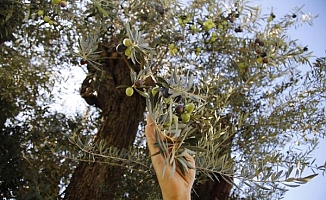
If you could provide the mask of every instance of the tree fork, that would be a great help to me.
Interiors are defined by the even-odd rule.
[[[132,65],[124,56],[123,54],[115,52],[116,43],[112,42],[100,46],[101,54],[104,63],[100,71],[92,70],[90,65],[88,65],[89,74],[85,79],[82,85],[81,91],[81,95],[88,103],[100,108],[102,111],[101,125],[96,136],[96,141],[105,140],[107,145],[121,149],[128,149],[134,142],[138,128],[139,122],[143,119],[143,115],[145,110],[145,100],[137,93],[130,97],[126,96],[124,89],[115,88],[120,85],[131,85],[129,64],[138,69],[139,66]],[[66,190],[65,199],[73,200],[92,199],[100,200],[103,199],[113,199],[117,198],[116,193],[122,180],[124,168],[96,162],[81,162],[77,167],[74,172],[69,185]]]

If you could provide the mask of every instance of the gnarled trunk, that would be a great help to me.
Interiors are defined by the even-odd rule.
[[[137,132],[139,123],[143,116],[145,109],[145,102],[143,98],[136,93],[131,97],[126,97],[124,89],[117,89],[117,85],[131,85],[129,68],[130,64],[123,55],[114,52],[114,44],[112,48],[102,47],[102,57],[109,57],[105,62],[100,72],[89,67],[89,74],[84,80],[81,91],[81,95],[90,105],[94,105],[102,110],[102,124],[96,136],[96,141],[104,139],[108,145],[121,149],[130,147],[133,143]],[[119,190],[123,180],[124,168],[105,164],[97,162],[81,162],[75,170],[70,183],[66,191],[65,199],[72,200],[94,199],[101,200],[120,199],[123,191]],[[204,183],[195,186],[195,190],[198,195],[193,195],[192,199],[208,200],[212,200],[216,199],[223,200],[227,199],[231,189],[231,185],[225,182],[222,178],[214,182],[210,180]]]
[[[139,122],[142,120],[145,109],[145,100],[137,93],[130,97],[126,96],[124,89],[115,88],[120,85],[131,85],[129,66],[132,66],[123,55],[116,53],[111,53],[115,51],[115,45],[106,44],[106,47],[101,47],[102,52],[100,56],[109,58],[105,60],[100,72],[89,68],[90,73],[86,78],[83,83],[81,91],[81,95],[89,104],[93,104],[102,110],[102,124],[96,136],[96,141],[105,140],[108,146],[112,146],[121,149],[127,149],[133,144],[138,128]],[[73,200],[92,199],[100,200],[103,199],[107,200],[116,198],[116,193],[121,182],[124,169],[123,167],[112,166],[97,162],[81,162],[74,172],[70,183],[66,191],[65,199]]]
[[[195,190],[196,194],[193,194],[192,197],[193,200],[228,200],[231,192],[232,186],[219,175],[217,173],[217,176],[218,180],[212,181],[213,180],[208,180],[205,182],[195,186]],[[228,181],[231,181],[230,177],[229,179],[228,177]]]

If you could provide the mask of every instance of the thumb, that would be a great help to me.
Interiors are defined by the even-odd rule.
[[[145,134],[147,141],[150,152],[152,154],[154,153],[156,149],[153,144],[156,142],[155,133],[155,125],[149,114],[147,114],[147,125],[145,127]]]

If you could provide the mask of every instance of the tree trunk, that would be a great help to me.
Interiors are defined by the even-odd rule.
[[[205,182],[195,186],[194,189],[196,193],[192,195],[192,199],[195,200],[228,200],[232,187],[232,186],[219,175],[217,175],[218,179],[218,180],[213,181],[209,179]],[[228,177],[229,181],[231,181],[230,177],[229,179]]]
[[[96,136],[96,141],[105,140],[108,145],[122,149],[127,149],[133,144],[138,129],[139,123],[143,118],[145,109],[145,100],[137,93],[130,97],[126,96],[124,89],[115,88],[120,85],[131,85],[130,74],[130,70],[127,66],[137,67],[132,65],[124,56],[115,52],[115,48],[116,44],[107,44],[99,49],[102,49],[101,57],[108,57],[103,65],[101,71],[94,70],[89,67],[89,74],[84,81],[81,90],[81,95],[89,104],[93,104],[102,110],[102,117],[101,126]],[[123,167],[112,166],[97,162],[81,162],[74,172],[70,183],[66,191],[65,199],[73,200],[74,199],[78,200],[89,199],[99,200],[103,199],[108,200],[117,198],[117,193],[121,182],[124,169]]]
[[[124,89],[117,89],[117,85],[131,85],[130,76],[130,71],[128,67],[132,64],[126,60],[123,55],[114,52],[114,48],[101,47],[102,53],[101,57],[110,57],[105,62],[100,72],[95,70],[88,66],[89,73],[83,83],[81,90],[81,95],[90,105],[94,105],[102,110],[102,124],[96,136],[96,141],[104,139],[108,145],[121,149],[130,147],[133,143],[137,132],[139,123],[143,117],[145,109],[145,102],[143,98],[136,93],[131,97],[126,97]],[[88,199],[101,200],[120,199],[125,191],[121,188],[124,168],[109,165],[97,162],[81,162],[74,171],[70,184],[66,190],[65,199],[70,200],[79,200]],[[209,180],[204,183],[195,186],[196,194],[191,198],[201,200],[213,200],[217,199],[222,200],[228,199],[231,189],[231,185],[221,178],[216,182]],[[108,46],[116,47],[116,44]]]

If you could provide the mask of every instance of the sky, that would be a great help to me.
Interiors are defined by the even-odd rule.
[[[293,6],[301,7],[304,4],[303,10],[305,13],[309,13],[313,15],[319,15],[319,17],[313,21],[313,26],[305,25],[296,29],[294,29],[289,32],[292,39],[298,39],[300,45],[305,46],[307,45],[309,49],[313,51],[315,56],[326,56],[326,0],[253,0],[252,3],[262,6],[264,13],[268,13],[272,8],[275,16],[282,16],[292,10]],[[326,200],[326,176],[319,175],[306,184],[296,188],[291,188],[285,195],[285,200]],[[62,104],[65,105],[66,112],[72,114],[79,110],[80,110],[81,105],[86,105],[83,99],[80,97],[78,92],[80,85],[84,78],[83,72],[81,68],[77,69],[74,69],[74,73],[67,73],[67,76],[74,74],[78,71],[79,76],[71,77],[66,77],[73,81],[69,84],[75,88],[75,92],[68,94],[66,99],[63,99]],[[315,163],[322,165],[326,160],[326,138],[320,141],[319,149],[313,154],[317,159]],[[70,101],[73,97],[74,101]]]
[[[320,15],[313,22],[313,26],[305,25],[289,32],[292,39],[298,39],[300,44],[304,46],[307,45],[309,49],[313,51],[313,55],[320,56],[326,56],[326,0],[258,0],[253,2],[255,2],[259,5],[261,5],[263,9],[269,11],[273,9],[274,14],[281,16],[289,11],[291,11],[293,6],[302,7],[300,6],[304,5],[303,10],[306,13],[310,13],[313,15]],[[285,195],[285,200],[326,200],[326,176],[320,175],[316,177],[306,184],[301,186],[297,188],[291,188]],[[317,158],[316,163],[320,165],[324,164],[326,160],[326,139],[320,140],[319,149],[312,154]]]

